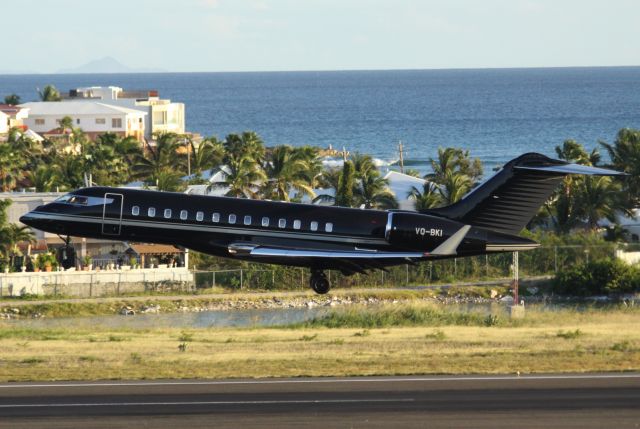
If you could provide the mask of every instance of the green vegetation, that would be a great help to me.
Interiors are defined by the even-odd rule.
[[[456,309],[433,305],[388,305],[372,308],[365,308],[354,306],[332,311],[328,314],[305,323],[301,326],[310,327],[317,327],[338,328],[342,327],[357,328],[380,328],[404,326],[494,326],[502,324],[503,320],[478,312],[462,312]]]
[[[608,258],[577,264],[558,273],[554,282],[554,289],[557,293],[576,296],[581,296],[615,294],[634,292],[640,291],[640,268],[636,265],[630,265],[621,260]]]

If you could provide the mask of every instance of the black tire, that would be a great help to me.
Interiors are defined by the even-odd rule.
[[[315,275],[311,277],[310,285],[312,289],[318,294],[325,294],[329,292],[330,288],[330,284],[327,278],[323,275]]]

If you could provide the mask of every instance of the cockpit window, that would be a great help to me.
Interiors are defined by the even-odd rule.
[[[84,196],[81,196],[71,195],[69,199],[66,202],[70,204],[81,205],[88,205],[88,198]]]
[[[87,206],[94,206],[98,205],[109,204],[113,202],[113,199],[109,198],[95,197],[90,197],[71,194],[67,194],[60,197],[53,202],[59,203],[76,205]]]

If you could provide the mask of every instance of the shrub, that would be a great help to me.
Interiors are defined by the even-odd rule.
[[[554,291],[558,293],[577,296],[585,296],[602,294],[621,293],[630,292],[636,290],[640,290],[640,269],[630,265],[618,259],[607,258],[586,263],[579,264],[558,273],[554,282]]]

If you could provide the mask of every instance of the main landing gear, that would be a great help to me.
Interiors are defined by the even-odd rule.
[[[312,269],[311,272],[310,282],[310,286],[316,293],[321,294],[325,294],[329,292],[330,288],[330,283],[325,274],[324,271],[316,269]]]

